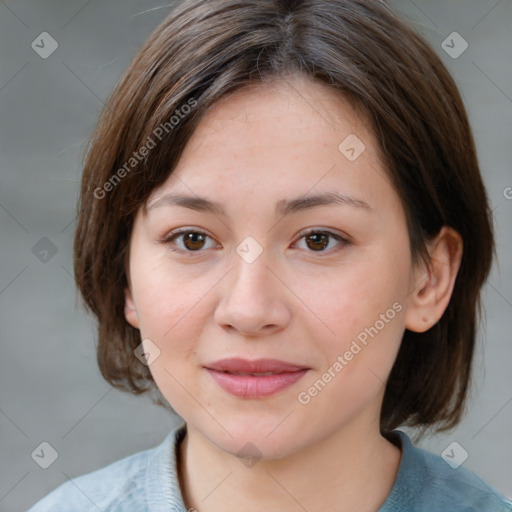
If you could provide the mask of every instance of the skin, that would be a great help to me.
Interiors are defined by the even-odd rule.
[[[461,236],[446,226],[428,246],[432,264],[412,264],[404,208],[379,159],[377,140],[341,95],[309,79],[292,78],[245,89],[218,102],[203,119],[187,145],[174,172],[138,212],[131,237],[129,275],[125,313],[127,321],[161,350],[149,369],[164,396],[187,423],[187,434],[180,448],[179,477],[185,504],[199,511],[259,511],[267,505],[273,510],[298,511],[301,506],[310,512],[330,510],[376,511],[391,491],[402,452],[379,433],[379,416],[386,380],[393,365],[405,328],[422,333],[442,316],[451,295],[462,252]],[[255,399],[234,397],[220,388],[201,365],[223,358],[239,356],[247,359],[274,358],[311,367],[300,381],[270,397]],[[396,302],[402,308],[306,406],[297,400],[298,393],[309,389],[348,348],[358,334],[374,324]],[[283,216],[275,214],[276,203],[302,195],[334,191],[365,201],[369,208],[343,204],[318,206]],[[170,192],[204,197],[222,204],[225,216],[171,204],[161,199]],[[352,162],[337,147],[351,133],[365,143],[365,150]],[[243,260],[235,249],[249,235],[262,247],[262,252],[251,264]],[[185,226],[209,236],[186,246],[184,236],[169,240],[169,233]],[[236,454],[248,441],[257,448],[256,463],[248,468]],[[348,244],[331,237],[324,240],[327,247],[303,234],[308,227],[349,239]]]

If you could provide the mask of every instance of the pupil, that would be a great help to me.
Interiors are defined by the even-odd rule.
[[[185,246],[189,249],[197,249],[202,247],[202,243],[204,242],[204,236],[198,233],[189,233],[185,238]]]
[[[313,241],[313,244],[318,244],[314,247],[309,247],[313,249],[319,249],[317,248],[324,249],[328,244],[327,235],[320,233],[318,234],[314,234],[309,236],[308,239],[309,241]]]

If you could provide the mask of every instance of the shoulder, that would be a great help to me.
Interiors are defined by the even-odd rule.
[[[63,512],[80,511],[85,512],[102,510],[110,512],[133,509],[144,497],[141,493],[143,486],[144,475],[148,460],[154,449],[137,453],[94,471],[68,480],[55,489],[32,507],[28,512]]]
[[[432,496],[435,503],[439,506],[448,504],[456,510],[471,512],[512,512],[512,503],[495,489],[485,482],[472,472],[461,466],[455,469],[451,467],[439,456],[418,448],[425,465],[429,470],[429,478],[426,492]]]
[[[413,445],[410,439],[403,431],[392,431],[395,435],[399,437],[402,448],[402,459],[396,481],[390,497],[404,508],[395,507],[395,510],[404,510],[418,512],[433,512],[450,510],[450,512],[512,512],[512,502],[472,472],[461,466],[453,468],[440,456]]]
[[[173,429],[159,446],[133,454],[92,472],[70,479],[59,486],[30,508],[28,512],[96,512],[100,510],[104,512],[125,512],[131,510],[142,512],[148,509],[146,493],[148,468],[160,463],[163,452],[170,452],[175,436]]]

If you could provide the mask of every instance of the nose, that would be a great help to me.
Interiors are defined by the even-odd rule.
[[[275,271],[268,268],[266,261],[262,253],[256,261],[248,263],[241,258],[237,261],[234,268],[223,282],[222,296],[215,311],[214,317],[218,325],[228,330],[235,331],[242,335],[249,336],[262,336],[271,334],[284,328],[290,322],[291,312],[285,296],[286,292],[282,283],[275,275]]]

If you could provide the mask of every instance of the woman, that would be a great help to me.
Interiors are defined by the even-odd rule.
[[[138,453],[61,486],[32,508],[33,512],[48,510],[196,510],[200,512],[254,510],[462,511],[511,511],[512,502],[458,464],[460,447],[454,446],[445,459],[415,447],[399,426],[446,429],[460,422],[470,378],[481,289],[491,266],[494,245],[490,211],[464,106],[454,82],[434,51],[381,1],[186,0],[153,33],[118,83],[100,120],[85,162],[75,243],[75,276],[85,302],[98,319],[98,360],[103,376],[114,386],[134,393],[151,392],[157,404],[169,405],[185,420],[156,448]]]

